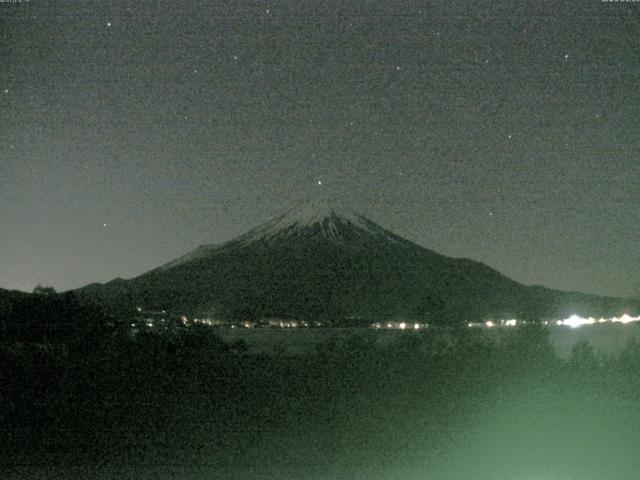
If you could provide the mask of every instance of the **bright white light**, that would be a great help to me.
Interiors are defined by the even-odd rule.
[[[628,324],[628,323],[640,321],[640,317],[633,317],[627,314],[625,314],[620,317],[614,317],[606,319],[604,318],[596,319],[592,317],[586,318],[575,315],[563,320],[557,320],[555,323],[560,326],[568,326],[572,328],[577,328],[586,325],[592,325],[598,323],[617,323]]]
[[[515,319],[505,320],[505,326],[516,326],[517,324],[517,320]]]
[[[405,329],[406,327],[406,323],[403,322],[399,324],[399,328],[401,329]]]
[[[595,323],[595,319],[591,318],[587,318],[581,317],[577,315],[573,315],[566,319],[557,321],[558,325],[563,325],[568,326],[572,328],[576,328],[580,327],[584,325],[590,325]]]
[[[495,323],[491,321],[486,321],[485,324],[486,327],[491,328],[495,326]]]
[[[632,317],[627,314],[625,314],[620,317],[611,319],[612,322],[614,322],[626,324],[632,322],[640,321],[640,316],[638,317]]]
[[[414,329],[416,329],[416,330],[420,328],[420,324],[416,323],[415,325],[414,323]]]

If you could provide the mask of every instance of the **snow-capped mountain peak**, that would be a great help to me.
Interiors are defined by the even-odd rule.
[[[362,215],[352,211],[345,207],[340,203],[326,200],[311,200],[289,210],[285,213],[251,230],[237,238],[221,244],[204,245],[189,253],[159,268],[163,270],[211,257],[232,248],[247,246],[256,242],[294,236],[306,236],[308,231],[313,231],[313,235],[319,234],[332,241],[342,242],[345,232],[355,232],[360,235],[371,236],[405,246],[410,243],[387,231]]]
[[[297,207],[291,209],[284,214],[250,231],[238,239],[244,242],[250,242],[263,239],[268,239],[281,234],[287,234],[311,227],[317,226],[327,235],[333,237],[338,236],[339,228],[346,225],[362,230],[379,235],[383,230],[365,217],[346,208],[338,202],[331,202],[327,200],[311,200]]]
[[[362,216],[350,211],[340,204],[326,200],[311,200],[297,207],[291,209],[283,215],[278,218],[285,228],[295,224],[299,226],[308,226],[317,223],[321,223],[328,219],[336,217],[341,217],[353,222],[357,222]]]

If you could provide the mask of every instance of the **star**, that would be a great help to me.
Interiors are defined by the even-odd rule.
[[[4,89],[4,93],[7,94],[9,93],[9,89]]]
[[[322,181],[320,180],[318,180],[317,183],[317,185],[321,186],[322,185]]]
[[[103,223],[103,227],[107,227],[107,224],[105,223]]]
[[[565,53],[564,58],[566,61],[569,57],[569,55],[567,54],[566,55]]]
[[[112,23],[111,22],[107,22],[106,25],[107,27],[111,27],[112,25]]]

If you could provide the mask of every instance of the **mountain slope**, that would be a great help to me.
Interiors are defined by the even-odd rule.
[[[104,285],[94,284],[77,291],[82,297],[128,311],[137,305],[180,313],[206,315],[238,320],[276,317],[332,320],[337,323],[356,318],[378,320],[403,318],[448,324],[494,318],[540,319],[567,316],[573,313],[585,315],[611,315],[630,307],[620,300],[525,286],[511,280],[484,264],[470,260],[449,258],[412,243],[386,230],[362,216],[324,202],[311,202],[291,211],[224,244],[203,246],[188,254],[131,280],[118,279]]]

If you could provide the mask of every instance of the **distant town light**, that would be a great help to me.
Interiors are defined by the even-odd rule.
[[[563,325],[568,326],[572,328],[576,328],[580,327],[584,325],[590,325],[595,323],[595,319],[591,318],[585,318],[574,314],[570,317],[566,319],[557,321],[557,325]]]
[[[632,322],[636,322],[640,321],[640,316],[636,317],[633,317],[627,314],[624,314],[620,317],[614,317],[606,319],[605,318],[601,318],[597,320],[592,317],[587,318],[581,317],[577,315],[573,315],[566,319],[556,321],[557,325],[563,325],[568,326],[572,328],[576,328],[585,325],[591,325],[597,323],[618,323],[627,324]]]
[[[640,317],[631,317],[627,314],[622,315],[624,316],[614,319],[611,321],[618,322],[625,324],[636,321],[640,320]]]

